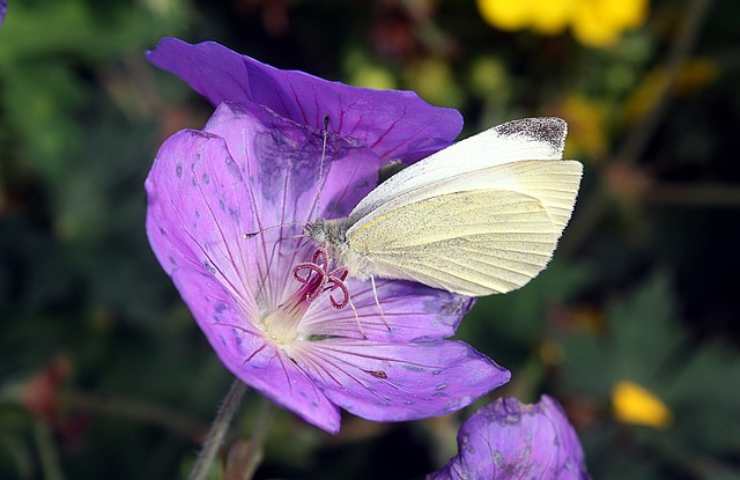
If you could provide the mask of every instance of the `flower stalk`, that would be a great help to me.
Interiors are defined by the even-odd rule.
[[[236,379],[232,384],[223,402],[220,407],[208,433],[202,449],[193,468],[188,480],[205,480],[208,476],[211,466],[219,451],[223,443],[225,436],[236,413],[237,412],[247,388],[240,380]]]

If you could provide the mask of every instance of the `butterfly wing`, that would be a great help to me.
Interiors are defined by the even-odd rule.
[[[565,138],[567,133],[567,125],[562,119],[549,117],[517,120],[503,124],[456,143],[406,168],[384,182],[366,196],[349,215],[350,225],[401,195],[444,181],[452,177],[508,163],[526,160],[561,160]]]
[[[464,295],[478,296],[511,291],[523,285],[541,271],[548,262],[557,241],[547,212],[537,199],[515,192],[496,190],[480,190],[441,195],[399,207],[379,215],[348,233],[348,241],[351,249],[364,255],[371,265],[374,274],[381,277],[411,280]]]
[[[355,221],[353,225],[358,225],[371,219],[375,216],[409,203],[416,202],[437,196],[456,192],[491,189],[517,192],[538,199],[546,210],[554,225],[561,233],[570,219],[579,187],[582,174],[582,165],[575,161],[523,160],[464,173],[457,174],[401,193],[393,197],[363,217]]]
[[[511,291],[524,285],[541,271],[549,261],[571,213],[581,177],[581,164],[573,161],[531,160],[504,164],[454,176],[402,193],[355,223],[347,231],[348,244],[351,251],[365,259],[373,274],[382,277],[412,280],[465,295],[478,296]]]

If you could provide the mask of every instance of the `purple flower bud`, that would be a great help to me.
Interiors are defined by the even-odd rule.
[[[500,480],[523,479],[564,480],[589,480],[584,461],[583,451],[576,434],[558,403],[551,397],[544,395],[538,404],[526,405],[511,397],[499,399],[481,408],[463,424],[458,434],[458,453],[443,469],[428,476],[428,480]]]

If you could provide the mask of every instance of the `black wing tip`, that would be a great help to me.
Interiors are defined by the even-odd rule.
[[[567,124],[563,119],[555,117],[538,117],[536,118],[527,118],[508,122],[495,127],[496,133],[502,136],[523,136],[533,141],[544,142],[548,144],[555,152],[562,152],[564,146],[567,133]]]

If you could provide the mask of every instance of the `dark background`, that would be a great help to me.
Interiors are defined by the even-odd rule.
[[[648,14],[608,45],[593,46],[566,30],[552,35],[528,28],[507,31],[483,20],[475,2],[416,0],[357,1],[29,0],[11,0],[7,17],[0,29],[0,317],[0,479],[179,478],[188,472],[204,429],[231,382],[149,249],[144,230],[145,199],[143,182],[159,142],[180,128],[202,126],[212,108],[178,80],[147,65],[142,54],[163,35],[177,35],[189,41],[215,40],[276,66],[296,69],[358,85],[414,89],[432,103],[460,108],[467,122],[463,136],[516,117],[541,114],[562,116],[571,124],[567,156],[583,161],[587,170],[575,214],[549,269],[519,292],[482,299],[464,322],[458,335],[511,370],[514,380],[491,398],[508,393],[529,402],[546,392],[561,400],[581,436],[594,479],[740,479],[740,366],[738,308],[740,181],[737,147],[740,110],[740,2],[733,0],[651,1]],[[254,478],[418,478],[444,464],[456,451],[455,432],[472,407],[458,415],[405,424],[376,424],[345,415],[341,434],[331,437],[249,393],[231,443],[248,439],[256,418],[269,418],[264,460]],[[609,0],[558,0],[581,10]],[[625,395],[624,385],[643,393]]]

